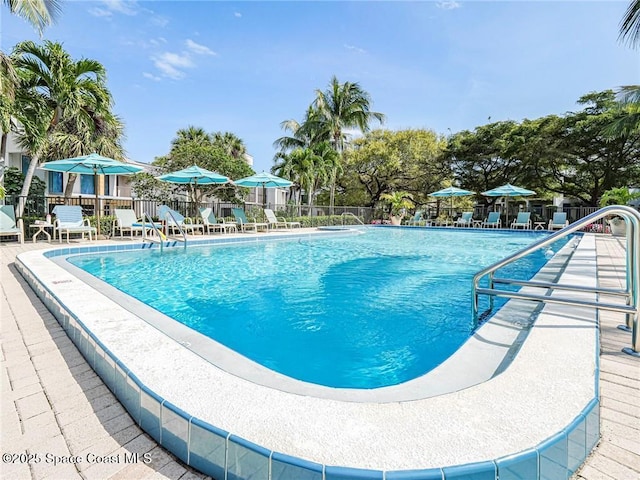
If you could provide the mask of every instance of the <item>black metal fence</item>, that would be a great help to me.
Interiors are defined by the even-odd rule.
[[[187,217],[199,218],[199,208],[212,208],[216,217],[232,218],[232,208],[240,206],[244,208],[251,217],[262,217],[263,204],[253,203],[234,204],[230,202],[212,201],[196,203],[184,200],[170,200],[162,202],[135,198],[114,198],[100,196],[97,203],[101,216],[113,215],[113,209],[128,208],[133,209],[139,218],[144,213],[156,219],[158,207],[162,204],[166,205]],[[269,204],[265,206],[275,211],[278,216],[284,216],[288,218],[299,217],[307,217],[340,216],[346,213],[357,216],[364,223],[370,223],[374,219],[373,209],[366,207],[344,206],[315,206],[277,205]],[[66,198],[62,196],[38,196],[30,195],[26,201],[23,216],[33,218],[44,218],[47,214],[51,214],[56,205],[80,205],[85,216],[94,216],[96,209],[96,196],[82,196]],[[5,197],[5,203],[11,205],[18,205],[19,195]]]

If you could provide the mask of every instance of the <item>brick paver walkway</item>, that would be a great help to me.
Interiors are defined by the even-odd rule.
[[[48,246],[43,243],[34,245],[29,242],[24,245],[0,243],[1,266],[0,331],[1,348],[0,437],[0,452],[4,455],[0,470],[2,479],[101,479],[199,479],[208,478],[186,466],[159,446],[136,425],[121,405],[87,363],[57,322],[13,267],[14,256],[21,251]]]

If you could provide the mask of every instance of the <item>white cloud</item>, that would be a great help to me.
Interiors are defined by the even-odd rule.
[[[169,22],[170,21],[166,18],[161,16],[155,15],[154,15],[150,18],[150,22],[154,25],[161,28],[165,27]]]
[[[186,45],[189,50],[196,54],[203,55],[216,55],[216,53],[207,47],[203,45],[199,44],[195,42],[188,38],[185,42]]]
[[[89,9],[89,14],[95,17],[111,17],[113,14],[113,12],[102,8],[97,7]]]
[[[238,12],[234,12],[234,16],[237,18],[241,18],[242,16],[242,14]]]
[[[137,14],[139,9],[136,0],[102,0],[102,2],[109,10],[126,15],[133,16]]]
[[[143,75],[144,77],[154,81],[160,81],[161,79],[161,77],[157,76],[147,72],[143,72]]]
[[[445,1],[440,1],[436,3],[436,6],[441,9],[450,10],[460,8],[461,6],[459,3],[454,0],[443,0]]]
[[[344,46],[346,49],[354,51],[362,54],[367,53],[366,50],[356,46],[345,44]]]
[[[184,78],[185,74],[183,70],[189,68],[193,68],[194,64],[187,53],[179,54],[169,52],[165,52],[157,56],[151,57],[154,64],[160,71],[162,76],[177,80]]]

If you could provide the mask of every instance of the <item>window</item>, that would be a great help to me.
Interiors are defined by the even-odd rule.
[[[25,176],[26,175],[29,167],[30,161],[31,160],[29,156],[26,155],[22,155],[21,158],[21,166],[22,172]]]
[[[80,175],[81,179],[81,194],[95,194],[94,175],[87,175],[84,174]]]
[[[49,193],[55,194],[59,194],[63,193],[63,174],[64,173],[60,172],[48,171],[48,181]]]
[[[110,196],[110,176],[105,175],[104,178],[104,190],[103,194],[108,196],[109,194]]]

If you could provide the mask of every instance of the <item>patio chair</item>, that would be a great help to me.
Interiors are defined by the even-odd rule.
[[[569,225],[569,221],[567,220],[567,216],[566,212],[557,212],[553,214],[553,218],[549,220],[548,229],[549,230],[561,229]]]
[[[426,226],[426,221],[423,217],[423,212],[419,211],[417,211],[412,218],[407,221],[407,225],[412,226],[419,226],[424,223]]]
[[[287,229],[295,227],[301,228],[301,223],[294,221],[290,222],[283,218],[278,218],[275,214],[272,209],[264,209],[264,212],[269,228],[277,228],[281,226]]]
[[[468,226],[472,226],[473,220],[472,221],[473,212],[463,212],[461,216],[461,217],[454,221],[454,226],[459,226],[463,227]]]
[[[56,216],[54,223],[54,235],[57,230],[60,244],[61,243],[65,232],[67,236],[67,243],[69,243],[71,233],[81,233],[83,241],[86,233],[89,235],[89,241],[92,241],[92,233],[97,233],[97,228],[91,226],[88,218],[84,218],[82,212],[82,206],[55,205],[52,213]]]
[[[132,240],[134,236],[134,232],[142,232],[143,227],[141,222],[143,221],[137,218],[135,212],[131,209],[114,209],[114,214],[115,218],[112,225],[112,235],[118,230],[121,238],[124,238],[124,232],[129,232]]]
[[[531,229],[532,227],[531,216],[531,212],[519,212],[517,218],[513,220],[510,226],[511,229],[523,228],[524,229]]]
[[[500,228],[501,226],[501,222],[500,213],[498,212],[489,212],[489,213],[486,219],[482,222],[481,226],[484,228]]]
[[[16,222],[14,207],[11,205],[0,205],[0,236],[16,236],[20,243],[24,244],[24,231],[23,220],[19,218]]]
[[[180,229],[186,233],[196,234],[194,233],[199,229],[204,235],[204,226],[201,224],[194,224],[191,219],[185,217],[178,212],[165,205],[160,205],[158,209],[158,215],[161,221],[165,222],[166,234],[168,234],[172,231]]]
[[[218,230],[222,233],[228,233],[231,229],[233,232],[237,232],[237,226],[233,223],[226,223],[223,218],[219,220],[216,218],[212,208],[198,208],[203,221],[204,228],[207,233]]]
[[[243,209],[239,208],[233,208],[232,213],[236,221],[239,226],[241,231],[244,232],[248,230],[253,230],[256,234],[258,231],[258,229],[268,230],[269,226],[268,223],[260,223],[255,221],[251,222],[247,219],[246,215]]]

